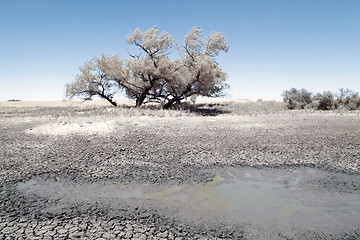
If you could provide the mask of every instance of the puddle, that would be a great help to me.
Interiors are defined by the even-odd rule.
[[[313,212],[326,210],[326,208],[307,206],[297,199],[284,196],[281,191],[289,191],[294,189],[294,187],[289,188],[288,183],[270,182],[264,180],[260,174],[253,175],[251,172],[245,172],[243,178],[239,179],[230,172],[226,172],[231,177],[231,182],[225,183],[219,183],[218,179],[225,179],[218,175],[216,176],[212,182],[203,186],[197,186],[185,193],[184,194],[184,198],[186,198],[190,207],[195,210],[209,211],[216,210],[240,210],[243,208],[267,208],[265,207],[275,208],[279,216],[284,217],[293,217],[298,211]],[[294,179],[293,184],[298,184],[299,179]]]
[[[189,196],[189,203],[192,208],[196,210],[222,210],[224,209],[229,210],[240,209],[244,207],[276,207],[278,211],[279,215],[287,217],[293,215],[302,204],[293,199],[284,199],[275,195],[275,189],[281,187],[281,185],[272,183],[249,180],[241,180],[234,178],[233,182],[218,185],[210,187],[205,186],[194,189]],[[250,175],[246,175],[247,178]]]
[[[283,219],[296,218],[297,213],[306,214],[327,214],[331,216],[341,212],[345,214],[352,213],[360,213],[360,194],[354,193],[345,194],[320,192],[310,189],[303,184],[310,178],[318,178],[321,174],[311,169],[304,169],[298,170],[274,170],[270,171],[253,169],[244,170],[232,169],[217,175],[210,181],[204,184],[184,184],[161,188],[151,185],[140,185],[134,186],[119,184],[107,183],[80,184],[59,181],[53,182],[44,182],[32,180],[17,184],[17,189],[29,192],[35,192],[41,195],[71,199],[78,201],[97,201],[104,199],[112,201],[137,199],[152,200],[159,200],[171,206],[196,214],[203,212],[249,212],[260,217],[266,212],[270,212]]]
[[[24,182],[18,183],[16,187],[17,190],[22,190],[27,189],[37,184],[37,181],[36,181],[32,179],[31,180]]]

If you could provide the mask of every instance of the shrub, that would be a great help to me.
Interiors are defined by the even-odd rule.
[[[327,110],[331,110],[341,108],[345,108],[349,110],[355,110],[360,109],[360,94],[351,90],[341,88],[338,93],[335,94],[330,91],[325,91],[322,93],[317,93],[314,97],[311,93],[304,89],[299,90],[294,88],[292,88],[283,92],[283,101],[285,102],[288,109],[306,109]]]
[[[283,95],[283,100],[286,104],[288,109],[304,109],[307,105],[311,103],[312,101],[311,96],[312,98],[312,93],[308,91],[305,89],[300,89],[300,90],[293,88],[289,89],[291,90],[287,90],[283,92],[282,97]]]
[[[349,101],[348,105],[345,106],[349,109],[347,110],[355,110],[360,109],[360,97],[358,95],[357,93],[357,95],[350,98]]]
[[[339,92],[337,95],[336,103],[337,107],[343,107],[348,109],[349,110],[355,110],[360,109],[360,98],[359,93],[348,89],[343,89],[342,87],[340,90],[339,88]]]
[[[318,110],[331,110],[336,108],[335,106],[334,95],[332,92],[328,91],[324,91],[323,93],[318,93],[313,97],[313,101],[318,101]]]

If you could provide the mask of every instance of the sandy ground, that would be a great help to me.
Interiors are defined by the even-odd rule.
[[[0,130],[0,180],[1,184],[0,195],[0,239],[20,238],[61,239],[81,237],[86,238],[171,239],[357,239],[360,235],[359,221],[360,211],[360,117],[356,114],[342,114],[319,112],[285,111],[239,115],[235,114],[220,114],[216,116],[202,116],[191,114],[181,114],[177,117],[113,115],[111,111],[105,114],[91,114],[91,110],[85,114],[67,114],[67,109],[59,111],[39,108],[37,113],[17,112],[2,110]],[[238,188],[253,180],[247,189],[250,197],[255,193],[264,196],[275,193],[271,206],[266,205],[237,207],[236,211],[228,207],[203,207],[208,206],[225,206],[223,202],[212,202],[216,197],[216,191],[223,190],[228,186]],[[290,215],[278,210],[276,199],[284,199],[302,208],[294,208]],[[189,204],[196,191],[202,193],[202,202],[197,204],[201,211],[192,211]],[[145,194],[160,193],[160,197],[139,197]],[[169,199],[177,199],[181,204],[168,204]],[[226,206],[232,206],[229,202],[233,197],[228,195]],[[288,192],[289,183],[295,188]],[[161,193],[169,188],[171,192]],[[135,189],[140,195],[134,195]]]

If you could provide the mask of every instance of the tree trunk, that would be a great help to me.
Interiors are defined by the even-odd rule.
[[[166,103],[163,107],[165,109],[169,109],[176,101],[176,103],[180,103],[181,102],[181,98],[179,97],[175,97],[173,98]]]
[[[117,105],[117,103],[110,98],[104,95],[99,95],[106,100],[114,106],[116,107]]]
[[[136,98],[136,106],[134,107],[140,107],[143,103],[146,98],[146,94],[144,94],[140,95],[140,96]]]
[[[114,106],[117,107],[117,103],[115,102],[110,99],[111,100],[107,100]]]

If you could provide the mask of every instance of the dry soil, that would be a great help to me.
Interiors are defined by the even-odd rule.
[[[351,113],[341,114],[332,112],[280,111],[269,113],[243,114],[220,113],[215,116],[204,116],[184,113],[173,116],[134,116],[107,114],[96,114],[96,109],[91,109],[84,114],[66,114],[68,108],[51,110],[39,107],[32,111],[2,107],[0,118],[0,239],[65,239],[69,238],[106,239],[256,239],[360,239],[360,233],[360,115]],[[279,211],[279,207],[265,205],[247,205],[231,208],[231,195],[215,192],[230,186],[234,189],[239,188],[250,181],[254,181],[241,194],[245,193],[239,201],[248,196],[254,200],[274,195],[274,199],[284,199],[301,206],[289,212]],[[196,193],[201,197],[195,210],[188,203]],[[225,195],[216,203],[212,202],[217,193]]]

